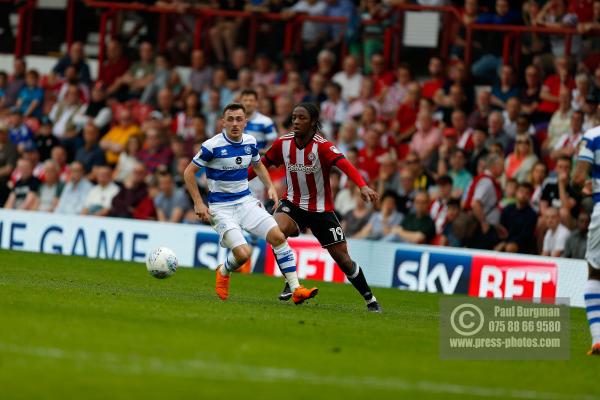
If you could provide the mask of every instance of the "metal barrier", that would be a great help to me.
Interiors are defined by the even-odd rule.
[[[0,0],[0,2],[13,4],[17,7],[18,19],[18,23],[14,51],[15,57],[22,57],[31,52],[31,44],[33,20],[33,16],[36,5],[36,0],[28,0],[24,1],[12,0]]]
[[[466,26],[466,40],[467,44],[465,50],[465,64],[470,65],[472,61],[473,49],[473,36],[475,31],[490,32],[497,32],[504,33],[503,44],[503,64],[510,64],[510,43],[514,40],[515,44],[513,58],[513,64],[517,68],[519,67],[521,54],[521,35],[529,33],[541,33],[559,35],[565,35],[565,54],[571,55],[572,36],[580,33],[574,28],[555,28],[540,26],[502,25],[478,24],[471,24]]]
[[[201,48],[201,40],[204,30],[213,23],[215,18],[219,17],[244,19],[249,21],[249,31],[247,45],[249,55],[252,59],[256,51],[256,43],[258,24],[261,20],[285,23],[285,30],[283,54],[290,54],[300,50],[300,37],[301,25],[306,21],[339,24],[347,24],[348,20],[344,18],[324,17],[301,15],[288,18],[278,13],[259,13],[247,11],[239,11],[199,8],[201,9],[191,9],[185,13],[194,17],[193,49]],[[117,11],[135,11],[160,14],[158,34],[158,47],[161,51],[166,48],[168,24],[167,19],[169,15],[180,15],[177,11],[168,8],[152,6],[147,6],[137,3],[116,3],[105,1],[84,0],[88,7],[101,9],[99,62],[101,66],[104,58],[104,46],[106,35],[106,25],[111,18],[114,22]],[[116,35],[113,22],[111,35]]]
[[[267,13],[247,11],[237,11],[202,8],[190,8],[185,15],[194,17],[193,38],[193,48],[198,49],[202,44],[202,36],[217,17],[237,18],[249,21],[249,28],[246,46],[251,59],[255,54],[259,21],[266,21],[285,23],[284,34],[283,54],[299,53],[301,49],[301,30],[303,22],[317,22],[329,24],[342,24],[345,30],[349,21],[342,17],[296,15],[290,18],[278,13]],[[384,30],[383,38],[384,46],[384,57],[388,66],[395,68],[401,59],[405,12],[410,11],[425,11],[440,12],[442,19],[442,27],[439,40],[440,56],[447,60],[452,39],[448,33],[454,24],[462,24],[460,11],[453,6],[423,6],[411,4],[401,4],[394,7],[390,18],[395,22]],[[574,28],[559,28],[539,26],[470,24],[466,26],[466,42],[464,60],[467,65],[471,64],[473,56],[473,40],[475,32],[499,32],[504,34],[503,43],[503,63],[509,63],[511,58],[511,44],[514,44],[513,55],[513,63],[518,66],[521,57],[520,44],[522,35],[529,33],[540,33],[566,36],[565,53],[570,54],[572,37],[580,33]],[[101,69],[105,53],[105,43],[108,22],[112,20],[110,36],[115,36],[117,32],[116,18],[119,11],[132,11],[159,14],[158,47],[161,51],[165,49],[168,38],[169,16],[180,15],[178,11],[169,8],[145,5],[140,3],[82,0],[86,7],[100,9],[100,23],[99,34],[100,38],[99,63]],[[21,56],[30,53],[33,18],[37,0],[0,0],[18,5],[19,21],[15,46],[15,56]],[[65,36],[68,48],[73,41],[73,28],[75,21],[75,0],[67,0],[66,17],[66,31]],[[347,53],[347,43],[342,40],[341,56]],[[362,24],[375,24],[379,21],[361,21]],[[596,36],[600,30],[589,32]]]

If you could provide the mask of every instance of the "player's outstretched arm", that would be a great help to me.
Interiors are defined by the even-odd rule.
[[[274,207],[276,208],[278,204],[278,198],[276,190],[269,175],[268,171],[266,167],[262,161],[258,161],[258,162],[254,164],[254,172],[259,178],[267,189],[268,196],[274,203]]]
[[[360,189],[361,196],[364,201],[376,202],[379,198],[379,194],[368,186],[357,169],[345,158],[341,158],[335,165],[337,167],[351,179]]]
[[[195,175],[199,171],[199,167],[192,163],[190,163],[186,168],[184,172],[184,179],[186,187],[193,201],[194,205],[194,210],[196,214],[202,221],[206,223],[210,223],[210,212],[208,208],[204,203],[201,197],[196,180]]]

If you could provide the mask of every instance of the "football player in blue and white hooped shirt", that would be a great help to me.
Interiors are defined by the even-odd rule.
[[[244,89],[240,95],[240,101],[245,108],[246,113],[246,117],[248,121],[246,127],[245,132],[256,139],[259,151],[262,156],[278,136],[273,120],[257,111],[258,101],[258,95],[256,91],[252,89]],[[265,187],[260,180],[256,179],[250,182],[250,188],[253,195],[263,202],[265,199]]]
[[[252,164],[257,175],[267,188],[269,197],[277,204],[277,194],[266,168],[260,160],[256,139],[243,132],[247,122],[244,106],[233,102],[226,106],[222,114],[223,131],[203,143],[199,152],[185,170],[184,175],[186,186],[194,202],[194,211],[203,222],[210,222],[219,235],[221,245],[231,250],[224,264],[218,265],[216,273],[216,292],[223,301],[228,298],[230,273],[241,267],[251,257],[251,249],[244,238],[242,230],[264,239],[271,245],[279,266],[286,278],[294,281],[293,300],[297,305],[317,294],[318,288],[307,289],[299,284],[296,269],[296,259],[284,235],[274,219],[250,193],[248,186],[248,168]],[[209,191],[208,206],[202,201],[195,177],[201,167],[205,167]]]
[[[572,179],[573,187],[580,190],[585,184],[591,171],[592,181],[592,193],[594,206],[588,231],[587,246],[585,257],[589,267],[589,274],[584,293],[585,305],[592,338],[592,348],[587,354],[592,355],[600,355],[600,125],[587,131],[583,136],[575,169]]]
[[[256,91],[252,89],[246,89],[241,92],[240,101],[245,108],[246,112],[246,117],[248,121],[246,127],[245,132],[255,138],[257,142],[257,146],[260,152],[263,153],[278,136],[273,120],[257,111],[258,101],[258,95]]]

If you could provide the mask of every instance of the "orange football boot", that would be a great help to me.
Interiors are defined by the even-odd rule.
[[[230,280],[230,276],[223,276],[220,272],[220,268],[224,268],[224,264],[220,264],[216,270],[216,283],[215,290],[220,299],[225,301],[228,297],[229,288]]]
[[[592,347],[588,352],[587,355],[592,356],[592,355],[599,356],[600,356],[600,343],[595,343]]]
[[[315,288],[308,289],[302,286],[298,286],[293,293],[292,298],[293,302],[297,305],[301,304],[305,301],[314,297],[318,294],[318,290],[319,289]]]

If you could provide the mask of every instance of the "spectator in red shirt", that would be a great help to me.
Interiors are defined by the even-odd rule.
[[[593,17],[594,4],[594,0],[569,0],[568,12],[576,14],[580,23],[583,22],[591,22]]]
[[[582,20],[580,16],[579,18],[578,31],[583,34],[586,34],[593,30],[600,28],[600,1],[595,0],[592,7],[592,11],[586,18],[586,20]],[[589,70],[593,70],[595,63],[593,62],[598,60],[598,53],[592,55],[585,60],[585,64]],[[586,42],[589,42],[585,44],[586,47],[590,45],[594,48],[597,48],[598,42],[597,36],[592,36],[587,38]]]
[[[144,148],[138,153],[138,158],[145,166],[149,173],[153,173],[160,166],[164,166],[169,167],[172,161],[173,154],[169,146],[165,144],[163,137],[160,131],[151,127],[146,133],[146,139]]]
[[[99,79],[107,89],[107,93],[111,95],[119,89],[120,85],[117,79],[122,76],[128,71],[130,63],[123,54],[122,46],[118,41],[113,39],[108,43],[106,54],[106,59],[102,66]]]
[[[375,86],[374,91],[375,96],[379,96],[383,93],[386,88],[390,86],[394,83],[395,79],[393,72],[386,69],[385,60],[382,54],[376,53],[371,56],[371,67],[372,71],[371,76]]]
[[[382,156],[388,152],[387,150],[380,145],[380,139],[379,134],[376,129],[372,128],[367,130],[364,139],[365,146],[359,151],[358,158],[358,168],[367,172],[370,181],[375,182],[379,175],[379,170]]]
[[[474,130],[467,125],[467,120],[466,113],[461,110],[455,110],[451,116],[451,126],[455,129],[457,136],[457,146],[467,151],[471,151],[473,147],[473,143],[472,136]]]
[[[444,70],[441,58],[436,56],[430,58],[428,67],[430,78],[422,83],[422,96],[432,100],[437,91],[443,87],[445,83]]]
[[[136,163],[136,164],[131,175],[127,177],[122,188],[112,201],[112,206],[109,215],[115,217],[128,218],[132,218],[137,209],[148,195],[148,188],[144,180],[147,173],[142,163]]]
[[[378,117],[378,111],[376,107],[372,104],[367,104],[364,108],[363,112],[360,116],[360,119],[358,123],[358,134],[359,138],[363,139],[367,132],[373,125],[377,121]]]
[[[550,119],[552,114],[558,110],[559,106],[559,94],[562,85],[567,86],[568,89],[573,90],[575,87],[575,83],[573,79],[569,74],[568,67],[568,60],[564,57],[557,57],[554,64],[555,70],[555,74],[551,75],[545,80],[540,93],[540,98],[542,101],[538,107],[538,111],[545,114],[546,120]]]
[[[395,120],[392,123],[392,130],[397,132],[397,142],[401,142],[410,138],[416,129],[415,125],[417,116],[419,109],[419,103],[421,95],[421,90],[417,82],[411,82],[407,87],[407,91],[404,102],[398,107]]]

